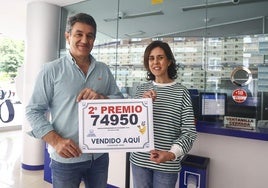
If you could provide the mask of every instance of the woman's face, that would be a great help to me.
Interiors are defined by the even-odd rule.
[[[159,79],[164,80],[162,79],[166,80],[169,79],[168,74],[168,67],[170,64],[171,63],[167,58],[163,49],[159,47],[155,47],[151,52],[149,56],[149,68],[152,74],[156,77],[156,81]]]

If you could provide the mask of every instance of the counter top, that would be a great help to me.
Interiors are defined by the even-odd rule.
[[[211,122],[201,121],[197,121],[196,128],[198,133],[199,132],[214,134],[229,136],[233,136],[237,137],[253,139],[268,141],[268,129],[264,129],[248,130],[241,129],[229,128],[224,127],[222,122]]]

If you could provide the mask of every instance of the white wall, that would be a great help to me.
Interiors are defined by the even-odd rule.
[[[211,188],[268,188],[268,142],[259,140],[217,135],[211,134],[202,133],[198,133],[197,139],[190,153],[196,155],[204,156],[210,158],[208,187]]]

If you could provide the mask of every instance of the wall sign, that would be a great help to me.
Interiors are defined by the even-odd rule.
[[[231,128],[246,129],[251,130],[255,129],[256,125],[256,119],[252,118],[235,117],[233,116],[225,116],[224,119],[224,125],[227,127]]]
[[[6,88],[0,88],[0,131],[3,127],[5,129],[11,127],[15,127],[20,126],[22,121],[23,115],[23,107],[16,97],[16,95],[14,91],[10,89]]]
[[[237,89],[235,89],[232,93],[232,97],[234,101],[238,103],[242,103],[246,101],[247,97],[247,93],[246,90],[245,90],[241,88]]]
[[[93,153],[113,151],[124,151],[128,152],[135,151],[148,151],[154,148],[153,129],[152,104],[152,100],[147,98],[142,99],[118,99],[96,100],[84,100],[79,103],[79,143],[80,147],[84,153],[88,152]]]

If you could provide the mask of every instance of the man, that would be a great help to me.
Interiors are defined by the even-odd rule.
[[[69,18],[67,24],[65,36],[70,48],[65,57],[60,58],[52,62],[44,64],[37,78],[33,93],[29,103],[26,108],[26,116],[32,127],[31,135],[37,138],[43,139],[48,145],[48,149],[51,158],[52,182],[54,188],[78,188],[82,179],[84,181],[86,188],[106,188],[107,184],[109,157],[107,153],[88,154],[82,153],[78,145],[78,102],[83,99],[92,99],[123,98],[123,97],[117,86],[114,78],[110,70],[106,64],[96,61],[90,54],[93,47],[96,35],[96,23],[93,17],[87,14],[80,13]],[[46,112],[49,111],[51,116],[50,122],[47,118]]]

